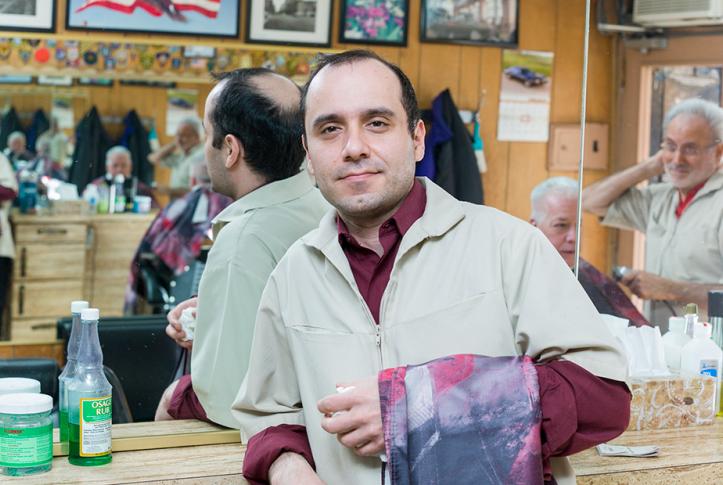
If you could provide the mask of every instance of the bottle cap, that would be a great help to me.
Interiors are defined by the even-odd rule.
[[[714,290],[708,292],[708,313],[709,317],[723,317],[723,290]]]
[[[122,174],[120,173],[115,176],[114,181],[116,183],[124,183],[125,181],[125,176]]]
[[[686,326],[686,322],[684,317],[671,316],[669,319],[669,331],[675,333],[685,333]]]
[[[688,303],[685,307],[685,309],[684,314],[688,315],[689,314],[697,314],[698,312],[698,308],[697,304],[693,303]]]
[[[694,327],[694,338],[711,338],[712,332],[712,327],[709,323],[701,322],[697,322]]]
[[[95,308],[86,308],[81,311],[81,320],[98,320],[99,318],[99,309]]]
[[[8,377],[6,378],[0,378],[0,395],[20,393],[40,393],[41,386],[39,381],[34,379],[18,377]]]
[[[89,307],[89,303],[86,301],[72,301],[71,306],[71,313],[81,313],[81,311]]]
[[[15,393],[13,394],[7,394],[0,396],[0,413],[9,414],[33,414],[37,413],[50,412],[53,406],[53,400],[51,396],[45,394],[31,393]]]

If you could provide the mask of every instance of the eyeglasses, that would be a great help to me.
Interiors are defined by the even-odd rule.
[[[697,157],[706,151],[716,146],[720,143],[720,140],[715,140],[712,144],[702,147],[696,144],[684,144],[680,147],[674,143],[666,141],[661,144],[660,146],[662,150],[669,154],[673,154],[677,151],[680,150],[681,155],[688,157]]]

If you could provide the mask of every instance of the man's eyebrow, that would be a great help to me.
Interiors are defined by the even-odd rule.
[[[314,119],[312,123],[312,127],[316,128],[328,122],[338,121],[341,117],[335,113],[331,113],[329,114],[321,115]]]
[[[365,118],[369,118],[377,116],[382,116],[390,118],[395,118],[395,113],[391,110],[387,108],[380,107],[378,108],[374,108],[367,110],[363,114]]]

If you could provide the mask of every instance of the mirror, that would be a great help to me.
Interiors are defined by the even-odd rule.
[[[35,77],[43,71],[33,62],[22,63],[26,55],[36,56],[37,38],[59,42],[78,41],[71,55],[92,58],[97,43],[119,43],[125,54],[115,57],[115,65],[137,53],[137,61],[150,63],[153,74],[101,82],[104,74],[90,76],[95,80],[81,83],[71,69],[58,74],[72,76],[70,87],[12,83],[0,86],[0,98],[15,108],[24,127],[28,125],[35,110],[42,108],[49,116],[54,107],[58,116],[70,116],[72,127],[95,105],[110,137],[115,140],[123,134],[123,117],[134,108],[146,129],[154,128],[161,146],[171,141],[173,130],[168,131],[169,109],[182,108],[203,116],[203,103],[212,85],[206,73],[209,66],[208,58],[194,57],[201,74],[191,79],[174,75],[173,62],[145,44],[167,46],[170,58],[179,55],[169,47],[191,44],[209,48],[244,51],[249,55],[228,56],[223,67],[217,56],[213,67],[219,69],[262,64],[266,61],[295,58],[309,59],[320,49],[298,47],[245,45],[238,39],[177,38],[168,36],[67,31],[59,23],[56,35],[17,34],[18,41],[0,38],[0,56],[9,49],[18,60],[17,72],[32,71]],[[94,216],[92,221],[68,209],[69,213],[50,216],[60,227],[46,229],[40,216],[15,216],[17,253],[10,330],[13,340],[2,345],[6,356],[25,355],[34,344],[41,354],[62,358],[62,346],[55,343],[55,318],[66,315],[68,302],[85,295],[93,306],[100,306],[102,316],[121,316],[130,258],[153,216],[133,214]],[[497,141],[497,131],[502,75],[502,47],[420,42],[420,2],[409,2],[407,47],[365,45],[401,67],[413,81],[422,108],[428,108],[435,96],[448,87],[459,110],[478,111],[488,170],[483,175],[485,203],[525,220],[530,218],[530,189],[549,176],[564,175],[577,179],[576,170],[549,170],[549,142]],[[518,1],[519,49],[552,52],[554,56],[549,113],[549,123],[579,124],[580,118],[585,2]],[[615,91],[613,81],[615,72],[610,61],[615,52],[616,41],[591,28],[587,119],[613,125],[611,112]],[[607,232],[591,217],[583,216],[582,255],[597,267],[606,268],[614,257],[607,244]],[[196,93],[173,105],[169,100],[169,88]],[[607,171],[595,170],[584,173],[586,185],[606,175]],[[154,178],[160,187],[168,181],[169,171],[157,167]],[[336,39],[339,22],[339,2],[334,2],[332,39]],[[39,286],[33,289],[28,274],[40,270]],[[333,40],[332,49],[358,48],[358,44],[344,44]],[[308,71],[298,62],[291,73],[303,76]],[[31,241],[49,243],[38,253]],[[49,294],[59,299],[61,307],[50,306]],[[40,256],[58,265],[36,264]],[[108,248],[104,251],[88,255],[89,248]],[[168,194],[158,193],[159,202],[167,203]],[[69,138],[73,129],[61,128]],[[499,7],[501,0],[485,3]],[[171,85],[146,84],[150,80]]]

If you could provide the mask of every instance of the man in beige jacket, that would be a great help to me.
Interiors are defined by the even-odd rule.
[[[235,199],[213,221],[214,240],[200,284],[198,297],[182,303],[169,313],[167,333],[181,345],[192,350],[192,374],[171,385],[162,398],[155,419],[186,418],[207,419],[228,427],[239,427],[229,410],[245,373],[252,338],[254,321],[261,293],[269,275],[281,257],[294,241],[317,225],[322,215],[329,207],[311,183],[307,174],[299,170],[305,156],[300,141],[299,88],[288,79],[264,69],[240,69],[223,75],[206,100],[204,126],[206,131],[205,154],[213,190]],[[193,341],[188,340],[179,323],[181,311],[197,306],[197,322]]]
[[[351,51],[322,58],[309,81],[302,104],[308,165],[324,197],[336,208],[322,219],[319,228],[303,237],[292,246],[271,275],[261,299],[248,371],[233,407],[245,440],[249,439],[243,473],[251,483],[379,484],[382,468],[379,456],[384,449],[376,373],[385,368],[421,363],[450,354],[476,354],[492,356],[529,355],[536,363],[541,399],[543,451],[547,479],[554,476],[559,484],[574,484],[574,473],[563,456],[615,437],[627,427],[630,395],[624,383],[626,364],[622,352],[560,256],[540,232],[527,223],[490,208],[459,202],[427,179],[414,179],[415,162],[423,157],[425,132],[411,84],[402,71],[367,51]],[[348,389],[337,394],[338,385]]]

